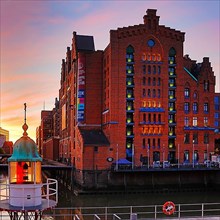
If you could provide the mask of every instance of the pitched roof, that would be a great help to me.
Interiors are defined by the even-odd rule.
[[[103,132],[104,131],[94,129],[90,130],[80,129],[80,132],[82,136],[84,141],[84,145],[103,146],[103,145],[105,146],[109,146],[110,144],[107,138]]]

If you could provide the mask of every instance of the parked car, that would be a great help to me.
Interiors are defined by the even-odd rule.
[[[170,162],[168,161],[163,161],[163,168],[169,168],[170,166]]]
[[[153,164],[153,168],[160,168],[161,167],[160,162],[161,161],[154,161]]]

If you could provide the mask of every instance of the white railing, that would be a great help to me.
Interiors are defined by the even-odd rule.
[[[74,207],[56,208],[50,211],[45,212],[43,216],[49,216],[53,217],[53,219],[57,220],[63,219],[68,220],[66,219],[71,219],[79,220],[77,219],[90,220],[98,219],[101,220],[127,220],[136,219],[140,220],[167,219],[197,219],[212,220],[220,219],[220,203],[198,203],[194,204],[175,204],[175,211],[173,215],[165,215],[162,210],[163,205],[138,206],[126,206],[104,207]]]
[[[48,208],[50,208],[51,203],[50,202],[51,200],[55,202],[52,204],[57,204],[58,202],[58,181],[55,179],[48,178],[46,183],[40,184],[41,186],[41,195],[37,195],[32,197],[33,198],[37,198],[41,197],[42,201],[46,201],[47,205],[45,206]],[[20,187],[19,188],[22,192],[23,190],[23,194],[19,196],[14,196],[10,195],[10,187],[11,189],[16,186],[14,185],[16,184],[9,184],[8,179],[3,179],[5,180],[0,179],[0,200],[8,200],[9,202],[9,199],[21,199],[22,202],[23,200],[28,198],[26,196],[24,193],[25,190],[27,185],[23,184],[19,184]],[[25,208],[24,201],[23,204],[21,202],[21,206],[24,211]]]

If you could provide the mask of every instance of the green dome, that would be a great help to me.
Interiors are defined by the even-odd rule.
[[[42,161],[42,158],[39,156],[36,144],[35,143],[31,138],[27,136],[27,131],[26,133],[27,128],[23,126],[23,128],[25,131],[22,137],[16,141],[14,145],[13,146],[13,153],[11,157],[9,159],[8,157],[8,162],[25,161],[30,161],[34,162],[38,161]]]

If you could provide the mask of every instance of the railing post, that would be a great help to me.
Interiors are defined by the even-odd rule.
[[[179,203],[178,208],[178,219],[180,219],[181,215],[181,205]]]
[[[107,220],[108,214],[108,207],[105,207],[105,220]]]
[[[204,203],[202,203],[202,219],[204,215]]]
[[[155,219],[157,219],[157,205],[155,205]]]

